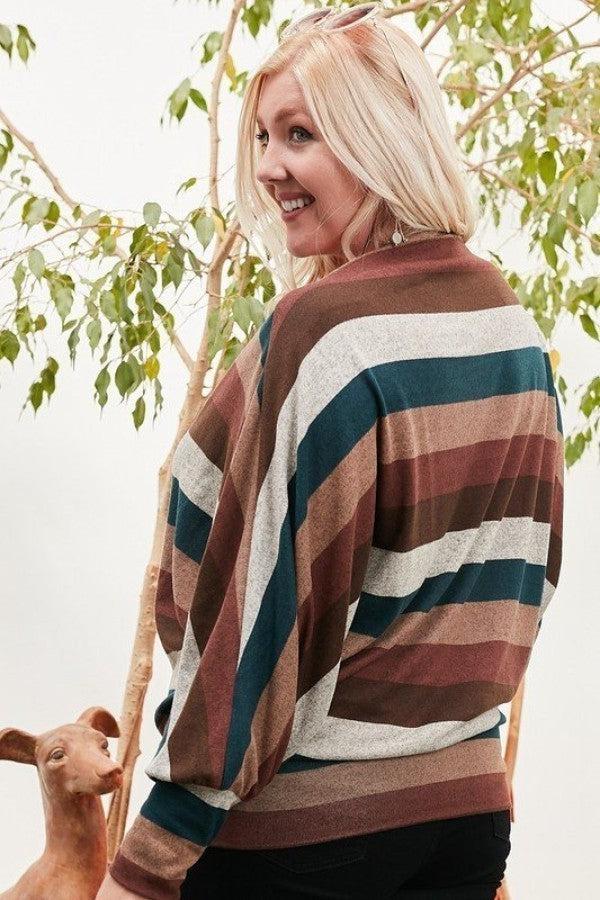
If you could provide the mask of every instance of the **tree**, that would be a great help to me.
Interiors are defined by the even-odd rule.
[[[210,152],[207,195],[180,220],[150,201],[129,221],[100,209],[86,209],[69,195],[36,146],[0,108],[0,216],[26,230],[27,244],[1,258],[0,269],[13,280],[14,298],[0,309],[0,358],[12,365],[20,352],[27,351],[38,370],[22,409],[31,406],[35,414],[55,391],[59,366],[52,354],[38,364],[35,353],[51,316],[58,319],[74,366],[82,335],[99,362],[93,397],[102,409],[114,393],[130,405],[134,428],[142,428],[151,401],[154,420],[162,408],[160,356],[167,346],[177,352],[190,375],[176,436],[159,473],[159,499],[153,543],[141,590],[139,619],[123,706],[118,756],[125,768],[124,786],[113,797],[109,814],[110,856],[123,836],[146,687],[151,676],[154,635],[153,603],[165,525],[172,453],[206,397],[268,314],[271,303],[278,295],[272,275],[240,232],[232,202],[223,205],[219,192],[219,97],[224,88],[241,98],[249,71],[238,71],[232,52],[233,35],[242,30],[256,38],[261,29],[272,29],[274,41],[289,20],[278,21],[273,0],[234,0],[223,10],[224,29],[203,35],[200,75],[187,77],[167,95],[168,121],[181,122],[185,115],[205,115]],[[598,0],[576,0],[574,19],[558,28],[536,20],[529,0],[411,0],[387,8],[388,17],[411,17],[445,93],[463,160],[478,192],[481,210],[498,229],[509,206],[520,210],[520,235],[527,235],[534,274],[508,270],[497,249],[490,255],[549,340],[557,321],[566,314],[576,319],[590,339],[597,341],[600,286],[595,278],[576,279],[571,264],[600,253],[597,211],[600,179],[598,122],[599,90],[598,68],[592,56],[600,41],[580,39],[598,19]],[[600,374],[571,392],[582,422],[565,440],[566,466],[574,465],[597,441],[600,406]],[[178,337],[174,311],[185,289],[205,278],[207,314],[198,348],[191,356]],[[0,47],[11,61],[16,58],[27,64],[36,45],[26,26],[0,24]],[[511,777],[514,766],[523,686],[512,705],[506,758]],[[556,383],[566,405],[569,388],[561,374]],[[176,191],[186,194],[198,181],[190,177]],[[200,90],[209,74],[210,86],[206,96]],[[57,248],[62,255],[52,261],[49,254]],[[550,351],[556,372],[558,351]]]

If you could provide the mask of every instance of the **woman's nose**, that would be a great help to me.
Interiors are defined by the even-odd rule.
[[[264,150],[257,167],[257,179],[261,182],[265,184],[271,181],[278,181],[285,180],[287,175],[285,167],[280,159],[275,152],[270,152],[269,148]]]

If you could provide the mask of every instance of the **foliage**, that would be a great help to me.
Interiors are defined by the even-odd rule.
[[[388,9],[389,16],[412,16],[457,122],[456,134],[461,153],[478,189],[481,210],[499,228],[509,206],[519,209],[520,235],[527,240],[532,272],[508,271],[498,251],[491,256],[549,340],[560,317],[573,316],[590,340],[599,341],[600,283],[593,277],[578,278],[572,270],[600,253],[598,198],[600,183],[598,116],[600,101],[598,67],[591,54],[600,41],[582,40],[598,17],[598,0],[572,4],[573,19],[560,27],[537,21],[531,0],[464,0],[458,3],[412,0],[408,12],[400,2]],[[154,419],[161,408],[160,355],[166,340],[176,342],[175,308],[190,284],[196,289],[210,276],[211,260],[235,222],[233,203],[223,208],[218,196],[218,158],[212,151],[207,196],[180,221],[149,200],[139,216],[127,222],[105,210],[86,210],[70,199],[37,152],[0,111],[0,174],[0,219],[14,206],[31,242],[0,261],[0,269],[11,274],[15,297],[0,309],[0,356],[12,366],[22,349],[35,361],[34,350],[52,318],[60,322],[73,366],[82,336],[99,360],[94,397],[102,408],[113,393],[132,405],[133,424],[139,429],[145,419],[147,395],[153,399]],[[183,80],[166,97],[169,122],[180,123],[186,115],[205,115],[209,137],[214,141],[219,125],[215,98],[225,81],[230,93],[243,97],[249,71],[238,71],[232,52],[232,34],[244,30],[256,39],[261,29],[274,28],[274,40],[288,20],[276,24],[273,0],[235,1],[227,7],[223,30],[206,33],[199,42],[198,71]],[[227,257],[226,285],[208,314],[207,363],[226,370],[266,316],[269,301],[277,291],[270,273],[242,238]],[[597,439],[600,416],[600,375],[576,391],[581,424],[565,441],[566,465],[571,466]],[[0,49],[26,63],[36,45],[24,25],[0,25]],[[54,392],[59,363],[49,355],[25,401],[36,410]],[[197,176],[183,180],[176,193],[187,193],[197,185]],[[562,374],[556,380],[564,404],[569,390]],[[41,172],[49,180],[46,191],[33,186]],[[433,54],[428,45],[435,39],[446,52]],[[57,245],[66,251],[58,260],[50,257]],[[203,88],[207,72],[213,78],[210,92]]]

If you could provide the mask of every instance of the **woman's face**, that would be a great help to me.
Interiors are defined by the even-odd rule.
[[[296,79],[291,73],[286,71],[265,77],[260,95],[257,113],[257,140],[260,146],[257,178],[279,205],[286,230],[288,251],[297,258],[320,254],[330,254],[334,256],[341,253],[340,236],[364,197],[364,190],[357,179],[347,171],[329,149],[307,112]],[[315,198],[310,205],[292,213],[285,213],[280,200],[289,198],[302,196]],[[352,244],[353,253],[360,254],[369,234],[369,223],[365,224]]]

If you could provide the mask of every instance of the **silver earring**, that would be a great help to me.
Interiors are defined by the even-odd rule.
[[[391,239],[394,244],[397,245],[404,242],[406,240],[401,228],[400,223],[396,219],[396,229],[393,233]]]

